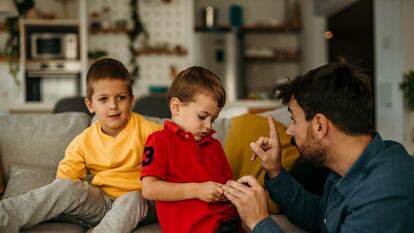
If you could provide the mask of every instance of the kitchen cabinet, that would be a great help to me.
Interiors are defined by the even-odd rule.
[[[301,44],[302,36],[300,10],[300,1],[294,0],[272,0],[250,1],[236,0],[230,1],[196,0],[195,5],[195,20],[196,47],[201,40],[205,43],[198,47],[207,46],[203,51],[217,51],[206,58],[198,58],[206,55],[195,52],[196,61],[202,60],[201,65],[207,64],[211,66],[213,70],[217,67],[217,73],[225,76],[222,80],[228,80],[227,73],[227,60],[237,61],[234,68],[239,76],[234,84],[242,87],[230,87],[230,89],[241,89],[242,96],[238,96],[238,99],[266,99],[273,98],[272,91],[277,83],[283,82],[288,76],[298,76],[302,61],[302,53]],[[237,30],[237,52],[221,54],[220,50],[226,52],[232,45],[224,39],[220,39],[221,35],[234,34]],[[232,18],[231,9],[235,8],[242,9],[242,26],[236,27],[231,27]],[[212,6],[214,14],[208,18],[206,13]],[[196,37],[209,37],[216,41],[210,42],[206,39],[200,39]],[[224,62],[215,61],[218,57],[223,57]],[[207,25],[210,19],[214,22]],[[203,61],[211,58],[214,61]],[[228,56],[239,56],[230,58]]]
[[[79,21],[70,19],[24,19],[20,21],[21,41],[21,63],[24,70],[23,88],[25,102],[52,103],[65,96],[81,95],[81,68],[79,30]]]
[[[242,29],[244,33],[243,70],[246,75],[246,82],[247,94],[249,98],[273,98],[273,89],[276,84],[284,81],[289,76],[297,75],[301,61],[301,50],[299,41],[301,29],[282,25],[277,27],[251,27]]]
[[[238,99],[248,98],[259,99],[266,99],[271,98],[273,88],[275,84],[284,80],[289,76],[296,75],[301,61],[301,51],[298,40],[301,32],[300,28],[293,28],[288,26],[280,25],[278,26],[255,26],[243,27],[236,29],[224,26],[220,26],[212,28],[196,27],[195,31],[200,37],[205,37],[196,41],[201,47],[205,47],[204,52],[197,53],[200,57],[196,61],[217,73],[220,76],[225,76],[231,73],[237,73],[240,77],[222,77],[222,81],[227,84],[229,79],[237,79],[237,82],[232,82],[239,87],[226,87],[226,89],[239,89],[238,93],[243,93],[237,95]],[[230,43],[225,39],[225,35],[230,33],[236,33],[237,39]],[[240,50],[232,52],[231,47]],[[230,62],[234,67],[229,67],[229,60],[234,62]],[[208,51],[213,51],[213,54],[209,56]],[[219,57],[223,57],[224,62],[220,61]],[[215,60],[217,61],[206,61],[206,59]],[[216,36],[208,34],[218,34]],[[228,57],[230,56],[240,56],[238,57]]]

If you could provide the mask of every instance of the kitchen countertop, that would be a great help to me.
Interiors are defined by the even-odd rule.
[[[10,106],[9,109],[9,113],[12,114],[47,114],[52,113],[54,105],[52,104],[54,103],[38,103],[34,102],[30,103],[31,102],[27,103]]]
[[[220,113],[219,118],[230,118],[239,115],[247,113],[257,113],[276,109],[282,107],[283,105],[280,101],[276,100],[235,100],[237,101],[228,102]]]

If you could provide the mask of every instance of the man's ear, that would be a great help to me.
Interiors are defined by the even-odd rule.
[[[319,113],[315,115],[312,121],[314,131],[317,138],[320,139],[324,137],[328,133],[329,127],[329,121],[327,117],[326,119],[326,116],[320,113]]]
[[[173,97],[170,102],[169,105],[172,117],[173,116],[178,116],[179,114],[180,108],[182,103],[177,97]]]
[[[84,101],[87,108],[90,113],[92,114],[94,113],[94,109],[92,103],[92,101],[87,98],[85,98]]]

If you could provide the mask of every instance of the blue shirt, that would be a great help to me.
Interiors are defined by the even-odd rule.
[[[374,134],[373,139],[350,169],[343,177],[332,171],[326,180],[323,197],[314,195],[306,191],[283,170],[278,177],[272,179],[266,178],[265,183],[271,197],[287,215],[291,221],[309,232],[347,232],[356,232],[360,233],[369,232],[414,232],[414,159],[410,157],[402,145],[393,141],[383,141],[379,134]],[[270,233],[283,232],[277,224],[268,217],[255,226],[252,233]]]

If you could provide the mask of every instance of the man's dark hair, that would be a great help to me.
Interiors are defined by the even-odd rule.
[[[371,84],[370,77],[359,68],[344,61],[327,64],[310,71],[303,76],[297,76],[293,78],[289,78],[287,82],[280,84],[276,87],[278,100],[280,98],[285,105],[293,98],[297,100],[298,105],[302,108],[305,114],[305,118],[308,122],[318,113],[325,115],[334,125],[345,133],[352,135],[368,134],[374,131],[374,119],[373,121],[374,107],[373,94],[371,88]]]

